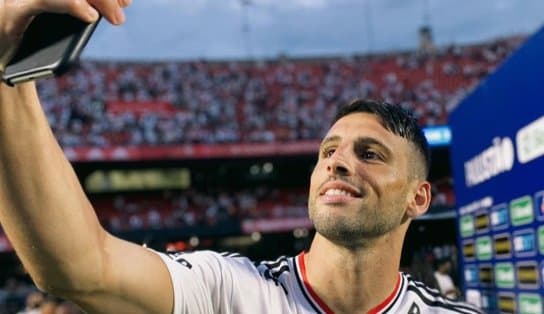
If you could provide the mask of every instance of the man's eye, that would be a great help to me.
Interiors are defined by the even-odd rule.
[[[334,148],[325,148],[323,151],[323,157],[328,158],[334,154],[335,150]]]
[[[373,151],[364,151],[362,155],[362,158],[366,160],[379,160],[380,158],[379,154]]]

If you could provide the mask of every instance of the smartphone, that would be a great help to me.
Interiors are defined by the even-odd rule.
[[[100,18],[95,23],[87,23],[67,14],[47,13],[42,13],[35,17],[23,35],[22,40],[14,56],[6,66],[3,75],[3,79],[7,84],[12,85],[32,80],[48,77],[61,75],[67,72],[71,67],[77,63],[80,55],[99,22]]]

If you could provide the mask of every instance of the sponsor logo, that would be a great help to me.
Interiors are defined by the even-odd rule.
[[[510,202],[510,216],[512,223],[512,225],[517,226],[532,223],[534,219],[534,215],[532,203],[532,198],[529,196],[524,196],[519,198],[515,199]]]
[[[514,154],[514,147],[511,139],[507,137],[501,138],[496,136],[493,140],[492,146],[486,149],[482,152],[471,159],[464,163],[465,179],[466,186],[469,187],[482,183],[504,172],[510,171],[513,166],[515,157]]]
[[[480,237],[476,239],[476,254],[478,259],[481,260],[487,260],[491,259],[493,251],[491,238],[488,236],[483,236],[485,237]]]
[[[506,203],[505,203],[494,206],[491,210],[491,223],[493,230],[498,230],[506,228],[509,224],[508,207]]]
[[[539,249],[541,255],[544,255],[544,226],[540,226],[537,231],[538,235]]]
[[[479,268],[479,274],[478,274],[480,281],[481,284],[486,286],[490,286],[493,282],[494,281],[493,274],[493,267],[490,265],[480,265]]]
[[[430,146],[449,145],[451,141],[451,136],[452,136],[450,128],[447,126],[435,126],[433,127],[427,127],[423,128],[424,134]]]
[[[499,258],[507,258],[511,257],[512,247],[510,239],[510,234],[506,233],[502,233],[504,234],[494,235],[494,248],[495,256]]]
[[[543,306],[541,297],[537,294],[525,293],[521,293],[518,295],[519,313],[522,314],[543,314]]]
[[[499,263],[495,264],[495,282],[497,287],[502,288],[513,288],[515,284],[515,273],[513,263]]]
[[[477,285],[479,281],[478,274],[478,270],[476,266],[477,265],[465,265],[464,273],[466,285]]]
[[[463,256],[464,256],[466,260],[470,260],[474,259],[475,255],[475,246],[473,240],[468,240],[463,243]]]
[[[544,191],[539,191],[541,192],[537,192],[534,197],[534,204],[537,216],[540,221],[544,221]]]
[[[475,226],[478,233],[488,232],[489,228],[490,221],[487,211],[482,211],[476,214],[475,222]]]
[[[514,294],[510,293],[503,293],[499,292],[499,301],[498,301],[500,313],[504,313],[512,314],[516,313],[516,301],[514,297]]]
[[[459,214],[462,215],[470,214],[480,209],[488,208],[492,206],[494,201],[492,196],[487,196],[480,199],[470,202],[470,203],[460,207],[459,210]]]
[[[464,237],[468,237],[473,235],[474,233],[474,220],[472,216],[473,215],[465,215],[460,218],[460,231],[462,236]]]
[[[521,163],[526,163],[538,158],[544,155],[544,115],[542,117],[522,128],[516,133],[516,148],[518,156],[518,161]]]
[[[534,288],[538,287],[539,283],[539,271],[536,262],[522,262],[516,265],[516,269],[518,281],[519,286],[527,288]]]
[[[515,253],[517,257],[531,256],[535,255],[536,249],[536,241],[534,231],[531,229],[525,229],[520,231],[515,231],[513,240]]]

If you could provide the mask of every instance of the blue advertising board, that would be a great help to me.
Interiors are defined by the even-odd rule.
[[[541,29],[465,98],[450,116],[452,165],[454,178],[457,207],[457,221],[464,293],[468,301],[478,304],[488,313],[544,313],[544,101],[544,29]]]

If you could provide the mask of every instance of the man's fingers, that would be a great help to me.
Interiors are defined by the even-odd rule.
[[[90,4],[98,10],[110,23],[118,25],[123,23],[125,20],[125,16],[121,6],[118,0],[89,0]],[[130,3],[126,3],[127,6]]]
[[[87,22],[94,22],[98,17],[98,12],[85,0],[17,0],[15,1],[11,1],[15,6],[19,7],[18,10],[13,11],[30,17],[43,12],[62,13],[69,14]]]
[[[118,4],[123,8],[124,8],[130,5],[133,2],[130,0],[118,0]]]
[[[28,6],[29,10],[25,10],[31,15],[35,15],[44,12],[66,13],[74,16],[88,22],[94,22],[98,17],[98,13],[102,14],[109,22],[116,25],[121,24],[125,21],[125,17],[122,8],[130,4],[130,0],[16,0],[20,6],[22,4]]]

